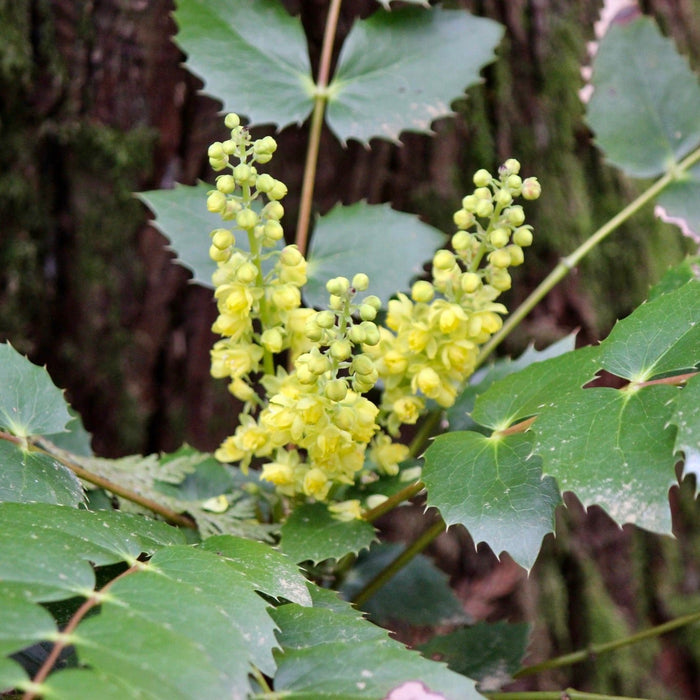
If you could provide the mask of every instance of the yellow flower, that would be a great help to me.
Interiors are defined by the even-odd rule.
[[[345,522],[362,518],[362,509],[359,500],[353,499],[331,504],[328,506],[328,510],[332,513],[334,519]]]
[[[410,453],[408,446],[399,443],[393,442],[388,435],[383,434],[376,437],[370,452],[370,458],[377,466],[379,471],[390,476],[396,475],[399,471],[399,463],[407,459]]]
[[[392,407],[393,412],[397,415],[401,423],[406,424],[415,424],[420,416],[420,414],[424,407],[423,401],[415,396],[404,396],[393,402]]]
[[[312,468],[305,474],[303,481],[303,490],[305,494],[318,500],[324,500],[330,490],[331,484],[326,475],[320,468]]]

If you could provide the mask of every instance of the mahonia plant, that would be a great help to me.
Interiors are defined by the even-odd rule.
[[[232,138],[209,146],[209,161],[214,171],[231,171],[216,178],[216,189],[208,193],[207,207],[231,226],[218,228],[211,233],[210,257],[218,264],[213,279],[219,313],[212,330],[222,337],[211,350],[211,374],[218,378],[228,378],[230,392],[244,404],[235,433],[222,443],[215,457],[248,468],[254,458],[262,461],[261,479],[274,484],[280,496],[333,502],[330,509],[343,520],[362,516],[359,500],[338,501],[343,487],[384,474],[396,475],[410,448],[400,442],[401,426],[415,424],[430,407],[430,400],[448,408],[475,368],[479,349],[501,326],[506,307],[494,300],[512,285],[508,268],[523,263],[523,248],[532,244],[532,230],[515,198],[536,199],[541,191],[536,178],[521,179],[519,162],[510,158],[500,168],[497,177],[482,169],[474,175],[475,192],[465,197],[453,218],[458,229],[451,239],[452,249],[438,250],[432,261],[432,281],[418,280],[408,296],[400,293],[389,303],[384,326],[377,323],[382,301],[375,295],[360,296],[370,287],[367,275],[359,271],[352,279],[337,277],[328,281],[329,308],[318,311],[302,307],[301,289],[306,281],[306,260],[296,246],[283,244],[282,214],[286,185],[255,167],[269,162],[278,146],[270,135],[254,141],[235,113],[224,118]],[[379,406],[365,395],[377,386],[383,390]],[[276,356],[289,352],[289,370],[276,361]],[[246,237],[248,246],[237,246],[236,235]]]

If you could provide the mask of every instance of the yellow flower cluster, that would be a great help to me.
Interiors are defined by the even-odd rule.
[[[462,200],[462,207],[453,217],[459,230],[451,238],[452,250],[438,250],[432,260],[432,282],[421,280],[413,285],[410,298],[403,294],[390,301],[385,327],[380,328],[381,342],[364,350],[375,362],[384,390],[381,406],[389,433],[396,435],[402,424],[415,424],[431,399],[444,408],[451,406],[467,378],[474,370],[479,349],[502,325],[501,314],[506,313],[506,308],[495,301],[500,294],[511,287],[511,279],[507,269],[523,263],[523,247],[532,244],[531,226],[525,225],[523,209],[514,203],[515,198],[536,199],[541,191],[536,178],[520,179],[518,161],[509,158],[499,169],[498,179],[485,170],[480,170],[474,175],[475,192]]]
[[[267,174],[259,174],[256,165],[269,162],[277,146],[273,138],[267,137],[254,141],[234,113],[225,118],[232,138],[211,145],[208,151],[210,163],[216,172],[229,169],[231,173],[217,176],[216,189],[208,193],[207,209],[220,214],[225,222],[232,222],[232,228],[217,228],[211,235],[210,257],[218,264],[213,279],[219,315],[212,330],[222,336],[211,351],[213,377],[230,379],[229,389],[239,399],[249,404],[260,401],[252,385],[254,376],[264,368],[273,370],[273,355],[291,348],[294,354],[309,345],[303,333],[304,324],[312,311],[301,308],[301,287],[306,283],[306,260],[295,246],[278,247],[284,236],[280,221],[285,211],[280,201],[288,191],[284,184]],[[243,245],[238,247],[234,230],[244,233]],[[274,264],[263,265],[274,258]]]
[[[465,198],[454,219],[459,230],[452,238],[452,250],[439,250],[432,260],[432,281],[416,281],[409,296],[402,294],[390,302],[384,328],[375,323],[382,304],[378,297],[355,298],[370,285],[366,274],[331,279],[326,286],[330,299],[328,310],[302,309],[300,288],[306,283],[306,261],[297,247],[283,244],[282,203],[287,186],[256,168],[270,161],[277,145],[270,136],[254,141],[235,114],[225,117],[232,138],[209,147],[210,164],[219,174],[206,206],[230,225],[211,232],[210,256],[218,265],[213,277],[218,315],[212,329],[221,336],[211,351],[211,375],[229,379],[229,390],[245,404],[236,429],[215,453],[218,459],[248,467],[254,458],[262,461],[261,478],[275,485],[281,495],[322,500],[333,498],[340,486],[353,484],[368,469],[394,476],[409,455],[408,447],[392,440],[402,424],[415,424],[430,399],[447,408],[475,366],[479,346],[500,328],[505,307],[494,300],[511,285],[508,268],[523,263],[522,247],[532,244],[531,227],[524,225],[523,209],[512,202],[519,195],[531,200],[540,195],[536,178],[520,179],[518,162],[511,159],[500,168],[498,179],[483,169],[475,174],[475,192]],[[348,519],[361,516],[360,502],[352,500],[334,504],[335,518]],[[384,393],[380,408],[364,396],[380,379]],[[294,367],[288,372],[275,364],[274,355],[288,351]],[[237,245],[236,234],[242,234],[243,245]]]

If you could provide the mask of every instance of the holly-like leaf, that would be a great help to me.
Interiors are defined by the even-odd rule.
[[[593,95],[589,104],[587,121],[595,133],[596,140],[609,162],[635,177],[653,177],[664,173],[700,143],[700,90],[697,79],[684,59],[678,54],[672,42],[661,35],[652,19],[642,17],[625,24],[613,24],[601,41],[593,65]]]
[[[585,506],[601,505],[618,524],[632,523],[651,531],[671,534],[671,517],[668,502],[668,488],[675,482],[674,429],[668,425],[673,411],[671,402],[677,398],[678,388],[656,384],[633,391],[624,391],[608,388],[590,388],[559,397],[542,410],[533,427],[535,435],[535,453],[543,458],[543,472],[555,477],[561,490],[574,492]]]
[[[193,281],[206,287],[212,287],[211,277],[217,266],[209,256],[210,239],[209,233],[222,225],[220,215],[209,212],[206,208],[207,193],[213,188],[206,183],[200,182],[195,186],[185,186],[177,183],[172,190],[156,190],[138,193],[137,197],[149,207],[156,217],[151,224],[168,238],[170,247],[177,255],[175,262],[190,270],[193,275]],[[246,241],[237,240],[237,244],[246,245]]]
[[[586,347],[545,361],[532,364],[523,370],[496,381],[484,393],[477,397],[472,415],[473,419],[478,423],[493,429],[505,429],[517,421],[537,414],[552,397],[579,388],[592,379],[599,367],[598,358],[600,350],[596,347]]]
[[[71,417],[62,391],[56,387],[45,368],[36,366],[18,352],[8,343],[1,343],[0,348],[0,428],[20,437],[35,436],[63,432]]]
[[[58,433],[44,436],[44,438],[54,445],[61,449],[76,455],[85,456],[92,456],[91,435],[85,428],[81,416],[72,408],[68,406],[68,410],[72,418],[65,427],[65,432]]]
[[[370,285],[367,293],[377,295],[385,304],[395,292],[409,289],[411,279],[422,273],[422,265],[445,240],[444,234],[419,220],[416,216],[395,211],[387,204],[375,205],[359,202],[349,206],[337,206],[317,221],[308,254],[308,281],[303,290],[304,299],[309,306],[328,306],[328,294],[324,286],[329,279],[341,275],[351,279],[358,271],[369,275]]]
[[[648,302],[662,295],[675,290],[683,286],[690,281],[700,279],[700,256],[691,256],[686,258],[683,262],[669,269],[655,285],[649,290]]]
[[[2,473],[0,480],[0,502],[12,502],[21,503],[38,502],[70,506],[77,506],[84,501],[84,492],[80,482],[71,471],[56,460],[45,454],[35,451],[27,451],[7,441],[0,441],[0,469]]]
[[[526,652],[531,625],[525,623],[511,624],[505,622],[489,623],[481,622],[475,625],[461,628],[445,635],[437,636],[418,647],[426,657],[445,661],[451,669],[461,674],[478,680],[482,691],[496,691],[511,680],[513,675],[520,667]]]
[[[466,617],[461,604],[449,585],[449,577],[435,566],[429,558],[422,554],[414,558],[363,604],[362,608],[376,624],[385,626],[392,621],[400,620],[413,625],[434,625],[464,621]],[[400,555],[403,547],[396,544],[384,543],[373,546],[368,553],[363,553],[346,577],[341,588],[341,594],[348,599],[352,598],[381,571]]]
[[[684,474],[692,473],[696,475],[698,484],[700,481],[700,374],[689,380],[674,402],[671,423],[677,427],[677,433],[674,448],[676,453],[682,452],[684,457]]]
[[[700,248],[700,165],[688,171],[681,179],[674,180],[661,192],[657,199],[657,203],[654,210],[657,217],[663,221],[678,226],[683,234],[692,239]]]
[[[552,478],[542,478],[541,461],[532,455],[532,439],[526,434],[488,437],[476,432],[465,431],[448,433],[437,437],[426,452],[422,478],[427,488],[427,505],[437,508],[447,525],[460,524],[467,528],[475,542],[486,541],[496,554],[506,551],[518,563],[528,570],[534,564],[544,535],[553,530],[555,509],[560,502],[560,495]]]
[[[311,598],[307,588],[307,582],[291,559],[263,543],[228,535],[210,537],[202,543],[201,547],[222,557],[232,566],[238,570],[250,583],[251,588],[265,593],[270,596],[305,605],[311,605]]]
[[[373,526],[365,520],[342,521],[333,518],[326,505],[321,503],[315,503],[296,507],[283,525],[280,549],[295,562],[310,561],[316,563],[329,559],[339,559],[349,553],[357,553],[361,550],[369,547],[376,538]]]
[[[277,636],[283,651],[275,653],[278,669],[274,679],[275,690],[291,700],[310,700],[315,697],[329,700],[355,700],[385,698],[396,687],[410,680],[418,681],[431,691],[439,693],[447,700],[476,700],[481,697],[476,691],[474,682],[449,670],[442,664],[427,660],[388,637],[386,631],[367,621],[348,604],[336,599],[327,601],[334,594],[314,588],[311,590],[315,606],[311,608],[290,604],[282,605],[270,613],[281,629]]]
[[[475,17],[460,10],[406,8],[390,12],[377,11],[366,20],[356,22],[342,47],[336,72],[328,87],[327,123],[342,142],[352,138],[365,143],[375,136],[397,142],[400,131],[429,132],[432,121],[451,114],[450,102],[462,95],[467,87],[478,81],[480,68],[494,59],[494,50],[503,33],[503,27],[491,20]]]
[[[630,315],[617,323],[600,347],[600,363],[604,369],[622,378],[637,381],[645,381],[663,374],[691,369],[700,363],[700,281],[692,280],[681,287],[641,305]]]
[[[473,410],[477,396],[484,393],[495,381],[517,372],[532,364],[556,357],[574,350],[576,333],[572,333],[540,351],[530,346],[515,361],[508,358],[500,358],[488,366],[481,369],[472,375],[469,384],[446,413],[451,431],[464,430],[473,430],[477,428],[477,424],[470,416]]]
[[[204,81],[204,90],[223,102],[224,111],[245,115],[255,124],[270,123],[283,127],[292,123],[302,123],[310,113],[313,103],[313,84],[306,40],[300,18],[291,16],[277,0],[216,0],[178,0],[174,16],[179,30],[174,40],[187,55],[186,67]]]

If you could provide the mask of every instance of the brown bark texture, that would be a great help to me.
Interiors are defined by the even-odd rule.
[[[170,0],[0,0],[0,337],[49,369],[93,434],[96,453],[107,456],[175,450],[183,441],[210,451],[236,426],[236,406],[222,384],[209,378],[210,325],[216,315],[209,291],[189,284],[187,271],[177,266],[133,192],[212,178],[205,158],[207,144],[222,136],[217,101],[200,93],[201,84],[182,67],[183,56],[171,40],[175,28]],[[484,70],[484,82],[455,103],[456,118],[435,122],[433,137],[405,133],[400,147],[374,139],[369,150],[352,141],[345,151],[328,131],[323,132],[315,207],[322,214],[339,201],[392,202],[398,210],[421,213],[427,221],[449,232],[452,213],[470,187],[470,173],[516,155],[541,180],[545,194],[533,213],[538,245],[516,279],[508,307],[513,308],[557,262],[636,194],[638,187],[607,166],[592,144],[577,93],[600,2],[590,0],[466,0],[450,4],[502,21],[507,31],[496,62]],[[529,580],[506,556],[499,562],[483,544],[476,549],[465,532],[443,536],[432,549],[475,619],[537,620],[531,654],[534,661],[656,623],[700,606],[700,571],[697,506],[688,482],[674,497],[678,541],[658,538],[633,529],[617,529],[600,510],[585,512],[572,499]],[[506,349],[519,352],[531,340],[543,345],[579,327],[581,343],[604,337],[615,318],[632,310],[667,265],[682,258],[685,245],[675,230],[654,222],[648,211],[632,220],[553,292],[512,337]],[[574,687],[643,697],[700,698],[698,627],[611,656],[518,683],[522,689]],[[700,3],[696,0],[651,0],[641,3],[697,68],[700,58]],[[298,204],[306,129],[282,131],[273,173],[289,185],[287,225],[290,235]],[[327,0],[287,0],[287,9],[300,14],[309,39],[311,59],[317,65]],[[341,41],[355,18],[375,10],[371,0],[347,0],[341,12]],[[386,525],[390,537],[403,538],[422,522],[418,519],[395,519]]]

